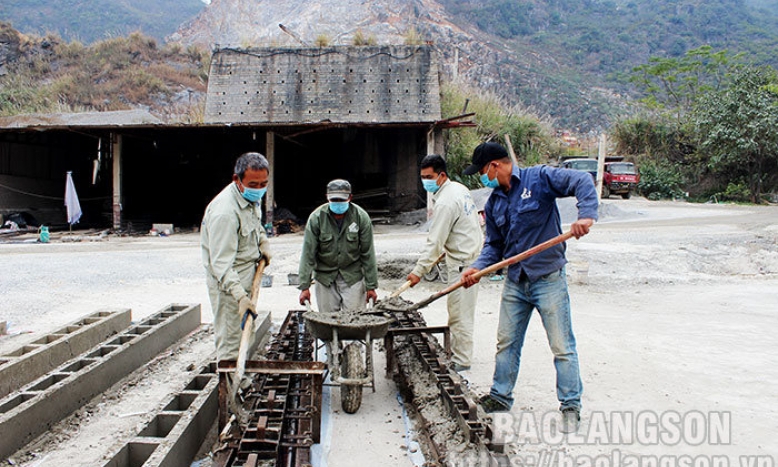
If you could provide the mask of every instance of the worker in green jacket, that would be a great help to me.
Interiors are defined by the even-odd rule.
[[[250,292],[258,261],[263,257],[270,263],[269,242],[262,224],[259,204],[267,189],[269,174],[269,163],[263,155],[251,152],[241,155],[236,161],[232,181],[207,206],[201,226],[201,252],[214,319],[217,360],[236,360],[239,352],[241,333],[241,321],[246,313],[255,311],[250,299]]]
[[[299,267],[300,293],[299,302],[304,304],[311,299],[310,286],[315,278],[316,284],[316,297],[319,311],[353,310],[364,309],[366,301],[377,300],[377,270],[371,220],[365,210],[351,202],[352,198],[351,185],[347,180],[337,179],[328,183],[327,188],[328,203],[321,205],[309,216],[306,226],[302,251]]]

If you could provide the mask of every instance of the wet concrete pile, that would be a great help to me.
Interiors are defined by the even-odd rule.
[[[418,255],[412,256],[382,255],[377,258],[377,268],[379,278],[383,280],[400,279],[404,280],[413,269],[418,259]]]
[[[422,449],[430,465],[465,465],[473,459],[480,465],[493,465],[497,458],[487,449],[483,421],[474,402],[476,396],[468,389],[466,381],[457,373],[449,369],[449,362],[444,349],[432,333],[433,328],[427,327],[423,317],[416,311],[412,302],[397,297],[379,302],[375,307],[392,316],[395,321],[392,329],[398,334],[393,337],[391,351],[394,355],[393,360],[396,364],[395,379],[407,402],[406,407],[414,420]],[[418,332],[406,333],[418,328]]]
[[[304,314],[305,319],[314,319],[316,322],[332,326],[347,325],[363,327],[368,327],[386,322],[386,318],[382,316],[374,314],[369,314],[359,310],[346,310],[335,312],[312,312],[316,314]]]
[[[414,303],[404,299],[400,297],[393,297],[380,300],[375,305],[375,310],[389,313],[396,312],[405,312],[412,309],[414,305]]]
[[[433,375],[424,366],[407,340],[396,344],[398,369],[405,379],[400,385],[409,404],[408,409],[414,420],[417,432],[421,435],[420,445],[427,461],[432,465],[461,465],[462,459],[489,459],[490,456],[484,445],[470,442],[461,428],[451,415],[441,396],[440,389]]]

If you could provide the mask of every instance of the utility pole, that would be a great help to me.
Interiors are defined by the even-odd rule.
[[[606,134],[600,134],[599,143],[599,147],[598,160],[596,181],[596,185],[598,200],[601,198],[603,180],[604,164],[606,156],[607,138]]]

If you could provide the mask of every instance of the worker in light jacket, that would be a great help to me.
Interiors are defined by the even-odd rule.
[[[429,272],[441,254],[445,252],[445,264],[448,274],[448,285],[454,284],[460,280],[460,275],[466,265],[471,264],[477,257],[482,248],[483,238],[477,210],[468,188],[461,184],[449,179],[445,160],[439,155],[428,155],[420,162],[420,175],[424,189],[432,194],[433,205],[431,222],[425,246],[413,270],[407,277],[412,287],[419,283],[422,276]],[[461,287],[447,296],[448,323],[451,334],[451,345],[453,369],[458,372],[469,370],[472,362],[475,307],[478,293],[478,285],[466,289]]]
[[[263,155],[251,152],[241,155],[236,161],[232,181],[207,206],[201,225],[201,252],[213,313],[217,360],[236,360],[239,352],[241,333],[241,322],[247,313],[256,313],[249,297],[258,261],[262,258],[270,262],[269,242],[261,221],[260,202],[267,189],[269,174],[269,163]]]

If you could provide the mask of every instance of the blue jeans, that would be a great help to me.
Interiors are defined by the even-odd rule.
[[[580,409],[582,389],[575,338],[572,329],[569,298],[565,270],[565,268],[542,277],[534,283],[523,277],[518,283],[506,278],[501,300],[493,384],[489,395],[511,407],[514,401],[513,392],[519,371],[522,346],[533,309],[538,309],[553,354],[557,377],[557,397],[561,404],[560,410],[571,406]]]

